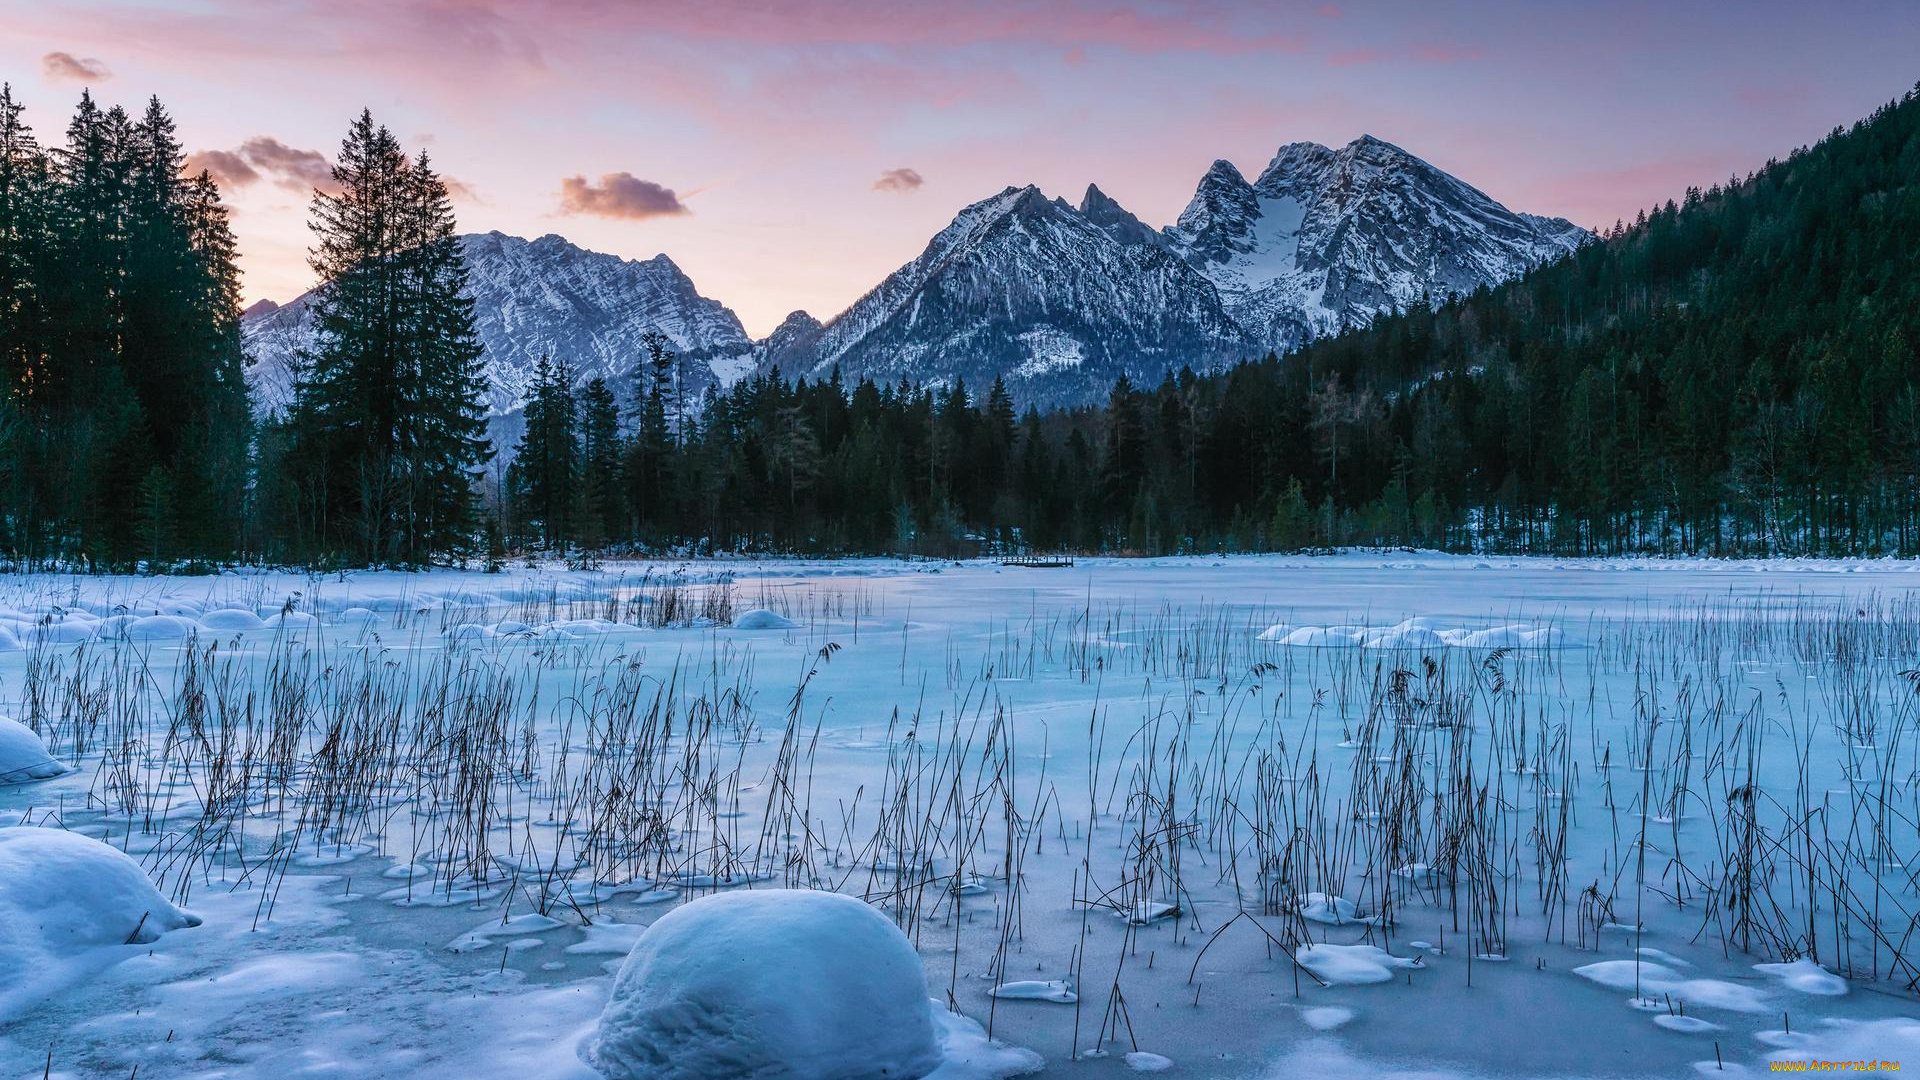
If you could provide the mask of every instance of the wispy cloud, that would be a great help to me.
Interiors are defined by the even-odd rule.
[[[900,193],[908,193],[919,189],[924,183],[924,179],[920,173],[912,168],[903,167],[885,170],[872,184],[873,190]]]
[[[209,150],[192,153],[188,156],[183,170],[190,175],[206,172],[221,187],[231,189],[248,186],[261,180],[260,173],[255,169],[238,153],[222,150]]]
[[[239,151],[247,162],[285,188],[298,192],[333,189],[332,165],[325,155],[317,151],[291,147],[270,136],[255,136],[244,141]]]
[[[80,58],[62,50],[45,53],[41,61],[43,74],[50,80],[59,81],[91,83],[104,81],[112,77],[112,71],[101,61],[94,58]]]
[[[194,173],[204,170],[221,186],[230,189],[250,186],[265,180],[289,191],[304,194],[316,189],[331,192],[336,190],[330,160],[321,152],[292,147],[271,136],[255,136],[245,140],[234,150],[205,150],[190,154],[185,163],[186,172]]]
[[[602,175],[596,185],[582,175],[562,179],[560,195],[560,213],[567,215],[584,215],[626,220],[640,220],[685,214],[689,212],[673,190],[625,171]]]

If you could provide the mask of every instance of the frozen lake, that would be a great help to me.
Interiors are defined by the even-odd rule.
[[[0,712],[34,728],[67,774],[0,786],[0,823],[58,826],[106,841],[139,862],[169,901],[202,920],[134,944],[51,941],[28,926],[31,901],[0,880],[0,1077],[597,1077],[579,1058],[622,959],[646,926],[690,897],[732,888],[825,888],[868,900],[908,934],[925,962],[928,996],[1046,1062],[1043,1075],[1103,1077],[1164,1065],[1178,1076],[1624,1077],[1767,1072],[1770,1060],[1920,1060],[1920,755],[1916,751],[1920,567],[1910,563],[1578,561],[1356,555],[1089,561],[1062,570],[886,561],[609,564],[600,571],[0,579]],[[949,1054],[947,1080],[1003,1075],[1006,1056]]]

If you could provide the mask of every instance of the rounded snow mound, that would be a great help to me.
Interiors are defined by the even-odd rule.
[[[39,735],[26,725],[7,717],[0,717],[0,785],[23,783],[32,780],[45,779],[61,775],[69,771],[68,767],[51,756]]]
[[[205,629],[218,632],[259,630],[265,628],[265,622],[250,609],[228,608],[208,612],[199,619],[200,626]]]
[[[1362,644],[1367,649],[1436,649],[1445,647],[1448,643],[1439,633],[1428,627],[1404,623],[1369,635]]]
[[[186,617],[168,614],[157,614],[137,618],[124,626],[123,632],[129,639],[140,641],[174,640],[188,637],[198,630],[198,624]]]
[[[698,899],[662,917],[642,934],[621,968],[597,1030],[580,1052],[583,1060],[613,1080],[920,1080],[941,1066],[943,1060],[929,1005],[921,960],[909,941],[886,917],[857,899],[833,893],[796,890],[756,890],[716,894]]]
[[[16,963],[24,965],[28,954],[61,955],[87,947],[153,942],[167,931],[199,925],[200,919],[178,908],[159,893],[136,862],[104,842],[57,828],[18,826],[0,828],[0,970]]]
[[[758,630],[793,629],[799,625],[794,621],[767,609],[751,609],[735,618],[732,625],[734,629],[747,630]]]

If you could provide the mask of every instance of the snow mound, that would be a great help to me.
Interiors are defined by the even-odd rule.
[[[1304,626],[1291,628],[1279,623],[1258,634],[1258,640],[1294,647],[1360,647],[1377,650],[1458,648],[1480,650],[1505,649],[1582,649],[1586,645],[1556,627],[1527,624],[1513,624],[1481,628],[1448,625],[1432,617],[1414,617],[1392,626]]]
[[[1425,966],[1421,959],[1396,957],[1375,946],[1314,943],[1297,948],[1294,957],[1298,963],[1323,981],[1333,985],[1362,985],[1386,982],[1392,980],[1394,970],[1424,970]]]
[[[200,626],[207,630],[219,632],[259,630],[264,629],[266,624],[250,610],[231,608],[208,612],[200,618]]]
[[[736,617],[732,628],[742,630],[780,630],[796,628],[798,624],[792,620],[766,609],[752,609]]]
[[[1428,627],[1402,624],[1368,635],[1362,643],[1364,648],[1373,649],[1434,649],[1447,647],[1448,642],[1439,633]]]
[[[1278,640],[1281,645],[1293,647],[1351,647],[1357,644],[1353,632],[1345,627],[1302,627],[1291,631]]]
[[[27,726],[7,717],[0,717],[0,785],[13,784],[59,776],[69,771],[68,767],[50,755],[39,735]]]
[[[17,635],[6,625],[0,623],[0,652],[20,651],[23,646]]]
[[[1354,902],[1343,897],[1329,895],[1319,892],[1309,892],[1299,904],[1299,910],[1302,917],[1308,921],[1324,925],[1373,925],[1378,923],[1378,917],[1360,915]]]
[[[991,997],[1008,1000],[1029,1000],[1071,1004],[1079,1002],[1074,980],[1070,977],[1060,980],[1029,980],[1001,983],[988,992]]]
[[[139,864],[109,845],[82,835],[55,828],[19,826],[0,828],[0,971],[24,971],[35,956],[58,957],[88,947],[154,942],[166,931],[199,925],[200,919],[174,906],[156,890]]]
[[[796,890],[749,890],[702,897],[661,917],[641,935],[621,967],[596,1031],[580,1051],[582,1059],[612,1080],[919,1080],[941,1067],[943,1060],[920,958],[902,932],[866,903],[839,894]]]
[[[319,621],[314,615],[296,610],[283,610],[264,619],[263,624],[265,628],[277,630],[302,630],[316,625]]]
[[[1688,1008],[1699,1006],[1738,1012],[1761,1013],[1769,1011],[1771,1007],[1763,995],[1751,987],[1722,980],[1686,977],[1671,967],[1647,961],[1610,960],[1573,969],[1575,974],[1611,989],[1638,992],[1644,1000],[1660,1000],[1664,1009],[1664,998],[1679,1000]]]
[[[1806,994],[1824,996],[1842,996],[1848,993],[1849,987],[1845,979],[1823,968],[1812,960],[1804,957],[1792,963],[1766,963],[1754,965],[1755,970],[1775,978],[1788,988]]]
[[[178,640],[192,635],[199,627],[195,622],[185,617],[167,614],[158,614],[138,618],[124,626],[123,631],[127,638],[138,641]]]

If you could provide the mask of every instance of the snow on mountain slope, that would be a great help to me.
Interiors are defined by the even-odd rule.
[[[963,209],[925,250],[820,330],[809,364],[785,372],[822,376],[839,366],[843,377],[949,385],[959,379],[980,391],[1000,374],[1023,401],[1084,401],[1100,396],[1120,373],[1151,381],[1182,365],[1212,367],[1258,349],[1226,311],[1215,288],[1191,266],[1162,248],[1153,232],[1093,187],[1079,209],[1030,187],[1013,187]]]
[[[1177,223],[1157,233],[1093,185],[1077,208],[1031,188],[1013,188],[963,209],[920,255],[824,327],[786,327],[762,346],[762,368],[822,376],[838,364],[844,376],[943,384],[960,377],[975,388],[1003,374],[1023,401],[1078,403],[1098,399],[1121,370],[1146,383],[1183,364],[1202,369],[1273,350],[1281,352],[1428,297],[1436,300],[1509,279],[1584,242],[1587,232],[1563,220],[1514,213],[1474,188],[1381,140],[1365,136],[1338,150],[1307,142],[1285,145],[1253,183],[1226,160],[1213,163]]]
[[[492,232],[459,238],[469,266],[478,334],[484,347],[487,411],[496,417],[516,413],[524,404],[535,366],[542,354],[566,361],[578,383],[603,375],[618,388],[647,358],[642,338],[648,331],[664,334],[682,359],[681,376],[694,394],[712,384],[729,385],[752,370],[754,347],[734,313],[718,301],[701,296],[689,278],[664,254],[643,262],[585,250],[554,234],[531,240]],[[313,345],[307,294],[283,306],[257,305],[242,320],[243,340],[255,363],[250,378],[258,411],[276,410],[291,399],[290,362],[299,350]]]
[[[824,325],[804,311],[792,313],[766,340],[750,341],[729,308],[703,296],[665,255],[640,263],[581,249],[552,234],[533,241],[493,233],[464,236],[494,415],[516,414],[540,354],[566,360],[580,382],[599,374],[622,383],[644,358],[643,333],[663,332],[681,355],[687,390],[729,385],[754,371],[822,377],[838,367],[844,377],[983,388],[998,374],[1024,403],[1076,403],[1100,400],[1120,372],[1149,385],[1184,365],[1203,371],[1367,323],[1381,313],[1504,281],[1582,244],[1589,234],[1563,219],[1514,213],[1471,186],[1390,144],[1366,135],[1338,150],[1306,142],[1285,145],[1252,183],[1229,161],[1214,162],[1175,225],[1151,229],[1094,185],[1077,205],[1018,186],[962,209],[923,252]],[[250,309],[243,323],[256,399],[264,410],[290,398],[289,359],[311,342],[304,297],[284,306]]]
[[[1514,213],[1475,188],[1384,141],[1365,135],[1337,151],[1311,142],[1284,145],[1252,184],[1228,162],[1216,162],[1202,179],[1188,208],[1164,233],[1168,245],[1215,283],[1229,311],[1256,337],[1280,352],[1427,297],[1436,300],[1508,279],[1579,246],[1588,234],[1565,220]]]

